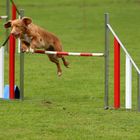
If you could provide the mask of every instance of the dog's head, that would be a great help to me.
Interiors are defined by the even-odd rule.
[[[11,26],[11,33],[15,38],[19,38],[20,37],[24,34],[25,34],[29,24],[33,23],[32,22],[31,18],[25,17],[21,19],[10,20],[6,23],[4,25],[5,28],[10,28]]]

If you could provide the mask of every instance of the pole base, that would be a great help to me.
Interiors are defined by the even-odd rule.
[[[3,98],[6,99],[10,99],[9,85],[5,85],[4,90]],[[15,85],[14,88],[14,99],[20,99],[20,91],[18,87],[18,86]]]

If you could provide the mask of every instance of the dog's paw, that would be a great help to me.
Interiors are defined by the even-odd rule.
[[[29,53],[30,52],[29,49],[27,49],[23,52]]]
[[[62,72],[58,72],[57,75],[60,77],[62,74]]]
[[[34,53],[34,49],[30,48],[29,47],[29,52]]]

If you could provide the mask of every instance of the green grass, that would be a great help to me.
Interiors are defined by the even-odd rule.
[[[121,53],[121,104],[122,108],[118,110],[104,110],[104,59],[100,58],[66,57],[70,63],[70,68],[68,69],[62,66],[63,74],[59,79],[56,74],[56,66],[49,61],[46,55],[32,54],[25,54],[25,101],[10,101],[0,100],[0,140],[72,140],[125,140],[139,140],[140,136],[139,130],[140,128],[140,121],[139,112],[137,112],[137,77],[135,70],[133,70],[133,111],[127,111],[124,109],[125,83],[125,59],[124,53]],[[90,52],[104,52],[104,13],[110,13],[110,22],[118,35],[136,62],[137,65],[140,66],[139,56],[140,52],[139,46],[140,32],[140,20],[139,16],[140,10],[140,4],[139,0],[74,0],[27,0],[20,1],[16,0],[15,1],[19,8],[25,9],[25,16],[32,17],[35,23],[58,35],[62,40],[65,51]],[[113,106],[113,40],[110,40],[110,68],[109,91],[110,101],[109,99],[110,106]],[[17,53],[16,58],[16,84],[19,85],[19,56]],[[8,84],[8,55],[5,55],[5,84]],[[0,39],[3,43],[4,37],[3,23],[1,20],[0,27]],[[5,12],[5,3],[1,0],[0,1],[0,11],[2,16]]]

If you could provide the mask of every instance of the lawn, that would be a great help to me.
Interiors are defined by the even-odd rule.
[[[137,110],[137,74],[133,68],[133,109],[127,112],[124,108],[125,86],[125,54],[121,52],[121,109],[117,110],[110,109],[108,110],[104,110],[104,58],[80,57],[65,57],[70,63],[70,68],[65,68],[62,64],[63,74],[60,78],[56,73],[56,66],[48,60],[47,55],[35,54],[25,54],[25,73],[24,77],[25,81],[24,90],[24,101],[10,101],[0,100],[0,140],[119,140],[140,140],[140,114]],[[61,39],[65,51],[82,52],[104,52],[104,13],[108,12],[110,16],[110,23],[133,58],[138,66],[140,67],[139,55],[140,53],[139,45],[140,33],[140,20],[139,16],[140,10],[140,0],[80,0],[29,0],[15,0],[17,7],[25,10],[25,16],[32,17],[33,22],[56,34]],[[109,105],[113,108],[113,38],[111,35],[110,44],[110,58],[109,99]],[[16,57],[16,84],[19,85],[19,55],[17,52]],[[5,58],[5,84],[8,84],[8,60],[9,56],[6,53]],[[1,43],[5,40],[4,36],[3,21],[0,21],[0,36]],[[5,2],[0,0],[0,9],[1,15],[5,15]]]

